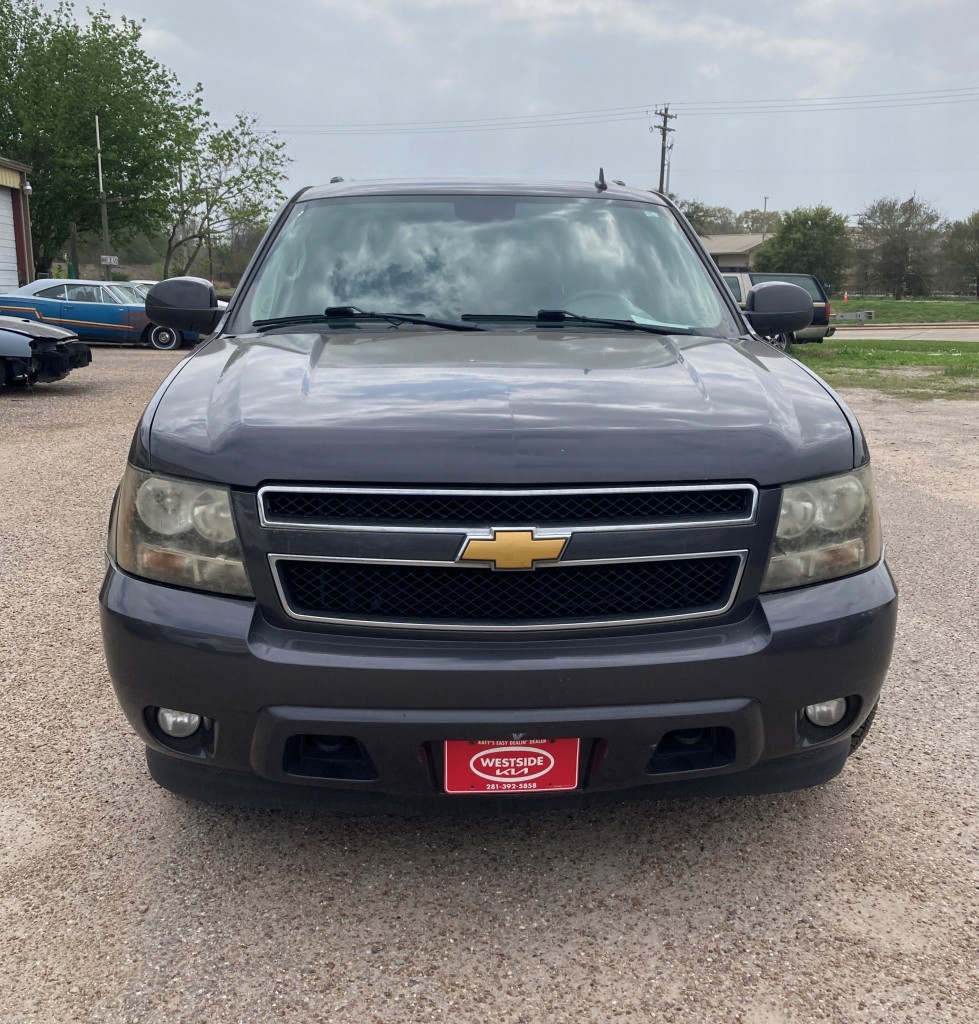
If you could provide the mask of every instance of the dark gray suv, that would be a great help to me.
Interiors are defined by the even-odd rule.
[[[189,796],[233,803],[415,811],[539,808],[610,796],[755,793],[823,783],[839,772],[873,718],[891,653],[898,595],[885,565],[868,449],[852,412],[821,379],[759,338],[802,329],[813,316],[810,296],[793,284],[767,283],[751,290],[742,313],[686,221],[665,197],[597,183],[340,182],[299,192],[275,219],[226,311],[207,282],[190,278],[161,282],[147,296],[147,314],[160,325],[211,335],[160,387],[138,425],[112,512],[101,611],[107,663],[122,707],[147,749],[150,772],[161,785]]]

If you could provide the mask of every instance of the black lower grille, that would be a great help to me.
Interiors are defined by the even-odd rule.
[[[294,614],[315,618],[445,625],[522,625],[599,620],[626,620],[698,614],[723,609],[730,599],[740,563],[738,556],[726,556],[545,568],[532,571],[500,572],[495,570],[281,560],[277,565],[287,608]]]

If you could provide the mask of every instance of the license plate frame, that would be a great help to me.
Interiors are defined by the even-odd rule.
[[[443,740],[444,773],[443,788],[446,793],[455,795],[468,794],[515,794],[570,791],[578,788],[581,739],[576,737],[522,740]]]

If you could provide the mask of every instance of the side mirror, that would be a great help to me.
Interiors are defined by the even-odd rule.
[[[808,292],[800,286],[788,282],[770,281],[755,285],[748,293],[745,305],[745,315],[756,332],[763,337],[771,337],[801,330],[810,325],[813,317],[813,301]]]
[[[213,285],[204,279],[192,277],[179,277],[161,281],[152,286],[145,299],[146,314],[153,323],[181,331],[193,331],[202,334],[210,334],[223,315],[224,310],[220,308]]]

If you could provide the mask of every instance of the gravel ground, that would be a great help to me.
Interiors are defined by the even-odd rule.
[[[864,392],[849,393],[872,441],[892,568],[902,588],[902,611],[894,662],[875,730],[840,778],[824,788],[773,797],[657,803],[481,821],[345,818],[192,806],[156,788],[144,772],[141,748],[115,704],[103,662],[96,610],[107,511],[140,409],[178,356],[150,351],[97,349],[93,366],[33,392],[9,390],[0,398],[0,817],[0,1017],[3,1024],[316,1021],[347,1022],[746,1022],[974,1022],[979,1016],[979,832],[977,828],[979,615],[978,611],[979,403],[904,402]]]

